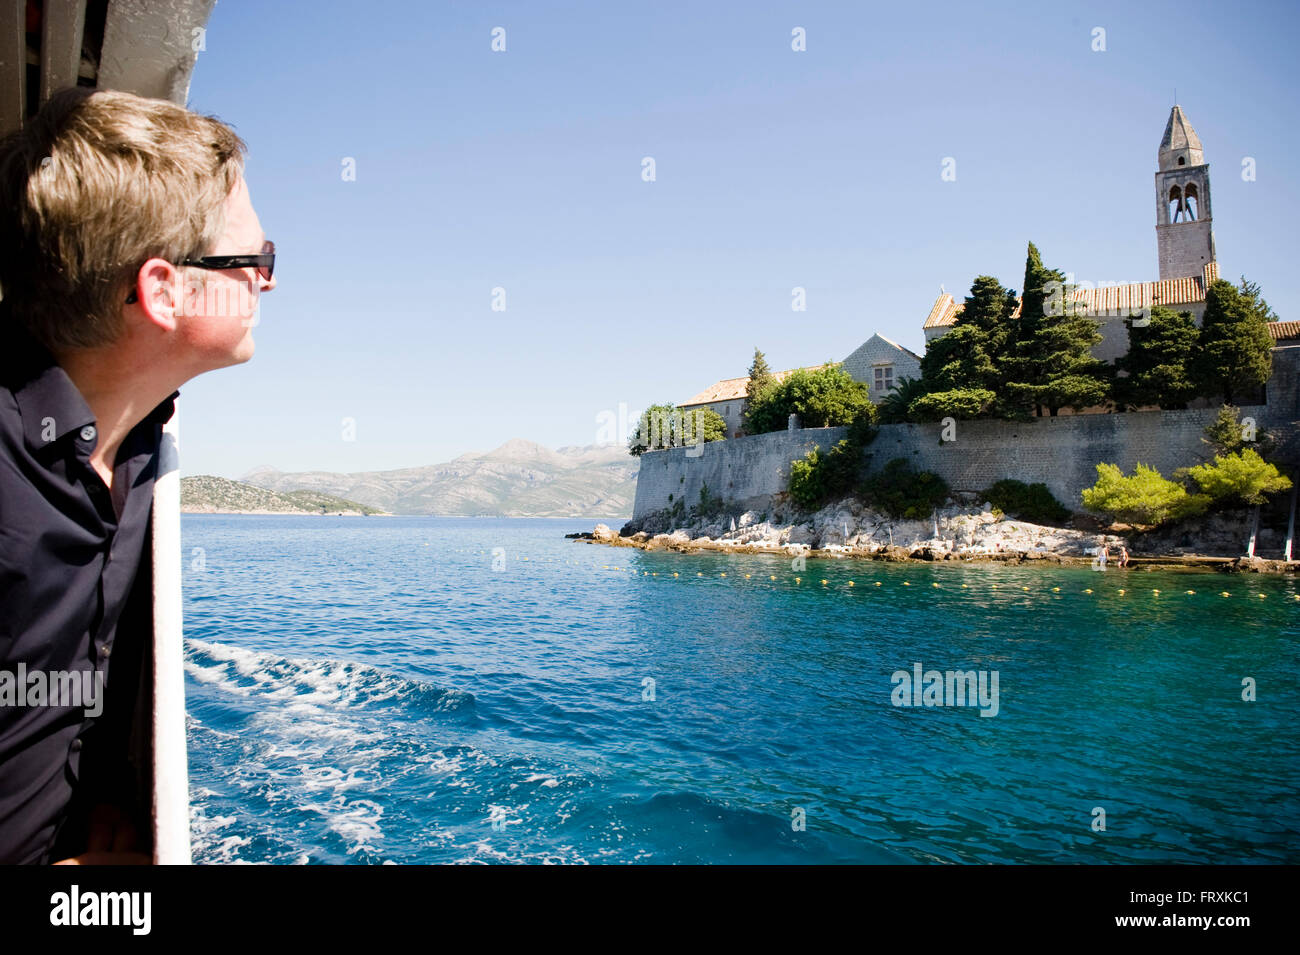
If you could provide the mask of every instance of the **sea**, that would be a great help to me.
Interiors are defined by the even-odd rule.
[[[198,863],[357,864],[484,863],[1296,863],[1300,858],[1300,590],[1294,577],[1160,570],[809,560],[770,556],[648,552],[568,540],[565,533],[592,530],[593,520],[184,515],[182,523],[189,764],[195,859]]]

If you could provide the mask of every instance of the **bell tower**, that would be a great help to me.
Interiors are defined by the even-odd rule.
[[[1155,175],[1157,210],[1156,224],[1160,280],[1202,276],[1206,265],[1216,261],[1213,235],[1208,167],[1204,161],[1201,142],[1180,107],[1176,104],[1171,111],[1158,152],[1158,170]]]

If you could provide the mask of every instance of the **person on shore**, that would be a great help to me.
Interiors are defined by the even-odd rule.
[[[55,93],[29,122],[0,143],[0,864],[149,862],[148,691],[152,614],[149,522],[165,424],[182,384],[205,372],[250,360],[259,294],[273,289],[274,246],[264,236],[243,176],[244,144],[229,126],[166,101],[82,87]]]
[[[1103,539],[1097,550],[1098,565],[1104,570],[1106,568],[1109,557],[1108,543]]]
[[[1129,555],[1124,545],[1120,543],[1117,565],[1121,568],[1127,568],[1129,561]]]

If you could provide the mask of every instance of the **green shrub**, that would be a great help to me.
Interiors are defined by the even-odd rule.
[[[1274,465],[1267,462],[1253,449],[1247,448],[1233,453],[1217,455],[1213,462],[1188,469],[1187,473],[1197,484],[1203,493],[1216,502],[1261,505],[1267,502],[1267,495],[1290,489],[1291,481],[1280,473]]]
[[[896,458],[887,463],[880,471],[868,477],[860,486],[859,493],[864,503],[877,510],[896,518],[925,519],[948,498],[949,490],[947,483],[938,475],[928,471],[915,471],[905,458]]]
[[[792,462],[788,487],[791,498],[804,509],[813,509],[817,507],[824,495],[824,489],[822,477],[823,459],[818,448],[813,448],[801,459]]]
[[[807,453],[803,459],[792,462],[789,489],[792,499],[803,508],[811,510],[820,506],[833,496],[847,494],[852,491],[860,470],[862,458],[861,447],[849,439],[843,439],[833,446],[829,452],[823,454],[816,447]]]
[[[720,495],[715,495],[711,493],[706,483],[702,483],[699,495],[699,501],[696,512],[701,517],[709,518],[719,515],[725,507],[725,499]]]
[[[1212,500],[1205,494],[1189,494],[1186,488],[1177,482],[1166,479],[1155,469],[1138,464],[1133,475],[1127,477],[1115,464],[1099,463],[1097,467],[1098,479],[1094,487],[1082,491],[1082,502],[1087,509],[1109,515],[1115,519],[1131,523],[1155,525],[1204,513]]]
[[[861,415],[848,426],[848,436],[835,444],[829,451],[823,454],[818,448],[814,448],[801,459],[792,462],[788,488],[792,499],[803,508],[810,510],[818,508],[832,497],[850,493],[858,479],[863,461],[863,452],[878,433],[874,425],[874,415]]]
[[[745,412],[748,430],[753,434],[787,430],[789,414],[797,414],[802,428],[815,428],[848,425],[864,417],[873,423],[878,417],[878,411],[871,399],[866,385],[853,379],[840,364],[829,363],[817,369],[799,369],[792,372],[779,383],[768,386],[749,401]]]
[[[1071,512],[1055,498],[1044,483],[1027,484],[1013,479],[998,480],[983,493],[982,497],[1002,512],[1011,514],[1019,519],[1040,524],[1061,524],[1068,520]]]
[[[936,392],[924,395],[914,400],[910,406],[908,415],[911,419],[919,421],[936,421],[946,417],[952,417],[958,419],[972,419],[986,413],[994,403],[996,397],[993,391],[979,388],[967,388]]]

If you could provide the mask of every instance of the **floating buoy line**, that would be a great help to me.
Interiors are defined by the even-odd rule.
[[[536,563],[562,563],[569,566],[595,568],[597,564],[546,557],[539,558],[516,554],[515,561]],[[616,565],[604,564],[599,566],[600,570],[623,573],[644,577],[659,577],[660,572]],[[1137,592],[1129,588],[1117,588],[1109,592],[1088,587],[1079,589],[1077,593],[1086,595],[1126,597]],[[859,583],[852,578],[839,583],[826,578],[818,578],[819,587],[830,589],[856,589]],[[728,571],[719,571],[715,579],[754,580],[754,574],[729,575]],[[1058,585],[1043,588],[1044,594],[1065,596],[1072,592]],[[1263,600],[1270,597],[1268,593],[1246,591],[1238,595]],[[1158,588],[1151,588],[1150,595],[1156,600],[1171,593]],[[457,553],[490,554],[486,549],[457,549]],[[1278,598],[1300,601],[1300,593],[1271,595]],[[956,585],[963,590],[981,589],[981,585],[962,582]],[[990,582],[987,586],[989,590],[997,591],[1013,585]],[[802,575],[791,575],[788,579],[793,585],[800,586],[804,583]],[[1191,588],[1181,591],[1182,596],[1197,596],[1200,592]],[[1233,598],[1233,591],[1223,590],[1218,592],[1219,598]],[[873,579],[869,585],[879,588],[885,587],[887,582]],[[913,586],[912,581],[906,579],[898,582],[897,586],[909,588]],[[1034,587],[1020,584],[1021,593],[1034,593]],[[713,578],[702,571],[696,571],[694,576],[698,579]],[[767,577],[770,582],[779,582],[783,577],[770,573]],[[680,571],[665,572],[664,577],[680,578]],[[932,589],[944,589],[944,583],[932,581],[930,585]]]

